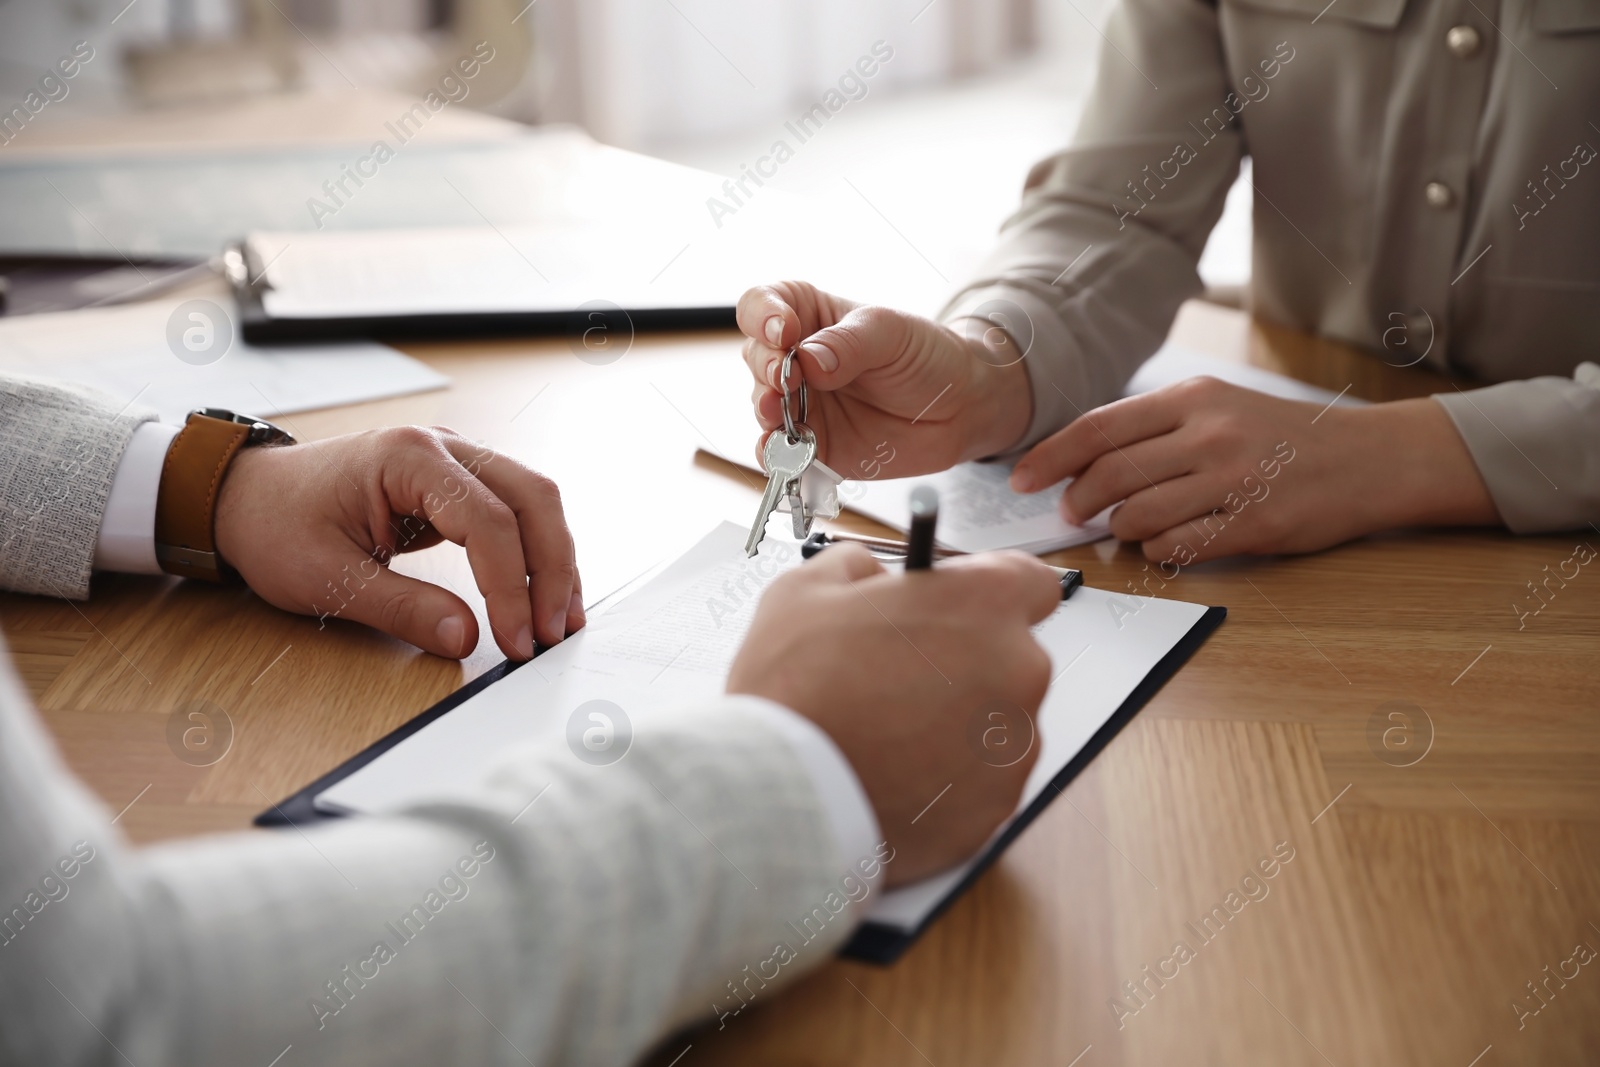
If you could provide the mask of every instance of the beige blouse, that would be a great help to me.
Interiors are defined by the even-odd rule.
[[[1496,385],[1438,396],[1464,437],[1506,524],[1519,533],[1576,528],[1600,521],[1600,368],[1594,365],[1600,316],[1600,0],[1124,0],[1107,25],[1097,80],[1072,146],[1032,169],[1023,200],[977,280],[953,300],[944,318],[979,316],[1022,330],[1035,403],[1030,443],[1116,395],[1137,366],[1160,345],[1181,302],[1202,291],[1195,265],[1246,153],[1254,163],[1252,307],[1257,315],[1355,344],[1396,365],[1421,364]]]

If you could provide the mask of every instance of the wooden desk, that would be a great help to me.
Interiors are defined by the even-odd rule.
[[[1468,1064],[1492,1043],[1482,1063],[1575,1063],[1600,1057],[1600,965],[1584,967],[1520,1032],[1511,1004],[1584,942],[1600,950],[1600,682],[1596,672],[1600,578],[1583,572],[1522,630],[1511,607],[1582,538],[1442,533],[1373,539],[1307,558],[1225,562],[1186,569],[1169,594],[1230,608],[1228,622],[981,882],[892,969],[832,962],[785,995],[663,1048],[662,1064],[693,1043],[682,1063],[1016,1064],[1213,1063]],[[86,603],[0,596],[8,642],[72,767],[101,795],[136,841],[245,827],[252,814],[406,720],[499,659],[487,642],[462,666],[433,658],[369,631],[280,614],[241,592],[153,578],[102,577]],[[287,418],[309,438],[395,422],[442,422],[537,462],[561,479],[591,582],[625,580],[630,546],[649,515],[626,493],[627,429],[648,424],[665,438],[649,492],[702,523],[721,515],[747,522],[757,490],[727,464],[692,456],[697,432],[674,414],[665,395],[693,374],[742,372],[731,337],[643,337],[622,361],[600,368],[577,360],[563,340],[406,346],[457,382],[445,392]],[[1434,380],[1203,305],[1190,305],[1175,329],[1182,341],[1216,354],[1286,369],[1375,398],[1427,392]],[[211,768],[180,762],[166,739],[170,718],[200,699],[224,709],[235,732],[230,752]],[[1295,855],[1213,943],[1202,945],[1189,929],[1281,841]],[[1415,719],[1414,766],[1390,766],[1368,746],[1372,718],[1390,701],[1409,701],[1427,714]],[[1088,583],[1116,590],[1142,571],[1137,553],[1108,541],[1051,557],[1084,569]],[[1118,1027],[1107,1002],[1166,958],[1182,938],[1197,954]],[[460,553],[446,546],[412,559],[407,568],[471,589]]]
[[[1512,1003],[1536,1004],[1525,984],[1556,972],[1580,942],[1600,951],[1600,576],[1587,568],[1521,629],[1513,608],[1582,538],[1448,532],[1372,539],[1306,558],[1222,562],[1185,569],[1168,594],[1230,608],[1229,621],[978,884],[892,969],[834,962],[736,1018],[663,1044],[656,1063],[699,1064],[1078,1064],[1571,1064],[1600,1061],[1600,960],[1582,967],[1521,1030]],[[462,665],[431,658],[373,632],[276,613],[246,593],[154,578],[104,577],[89,603],[0,595],[10,648],[66,757],[139,842],[245,827],[255,812],[359,750],[498,660],[488,642]],[[309,439],[397,422],[445,423],[538,464],[562,483],[591,589],[631,578],[638,538],[667,510],[695,521],[668,527],[663,552],[721,516],[748,523],[756,496],[753,477],[692,453],[700,438],[669,397],[698,374],[743,374],[730,336],[643,337],[620,362],[597,367],[576,359],[564,340],[403,346],[456,380],[451,390],[284,419]],[[1379,400],[1439,389],[1439,380],[1205,305],[1189,305],[1174,330],[1187,345]],[[224,711],[233,734],[227,755],[208,768],[180,761],[167,733],[198,700]],[[1209,945],[1190,929],[1282,841],[1294,855]],[[1094,585],[1119,590],[1142,572],[1139,554],[1109,542],[1056,554]],[[1412,765],[1370,738],[1394,700],[1411,703]],[[407,571],[472,588],[460,553],[446,546],[406,560]],[[625,435],[645,426],[660,440],[647,482],[634,469]],[[1181,938],[1195,954],[1161,985],[1149,978]],[[1137,1007],[1123,983],[1147,982],[1146,1004],[1117,1020],[1108,1002]]]

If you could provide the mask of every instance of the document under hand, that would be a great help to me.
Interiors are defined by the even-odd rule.
[[[0,368],[95,388],[127,402],[155,409],[163,419],[178,425],[197,407],[222,407],[266,417],[439,389],[449,384],[449,378],[385,345],[367,341],[269,348],[254,346],[233,335],[233,323],[227,311],[212,301],[163,299],[119,307],[0,319]],[[204,339],[209,347],[196,351],[184,345],[188,339]]]
[[[351,760],[351,772],[313,796],[321,813],[376,813],[473,789],[512,745],[534,746],[578,762],[567,743],[568,720],[581,704],[603,699],[625,710],[636,745],[652,731],[722,694],[727,673],[766,584],[801,561],[796,546],[770,539],[756,558],[745,558],[743,529],[725,522],[685,554],[593,614],[587,628],[418,728]],[[975,857],[952,870],[877,897],[847,953],[884,962],[894,957],[1005,848],[1022,829],[1095,755],[1221,621],[1224,611],[1189,603],[1082,588],[1033,631],[1053,660],[1054,678],[1028,743],[1041,746],[1016,814]]]
[[[1070,478],[1033,494],[1018,494],[1008,487],[1011,462],[965,463],[935,474],[910,478],[881,477],[895,470],[897,455],[887,441],[877,456],[861,465],[866,478],[854,481],[849,470],[837,493],[841,506],[904,532],[909,527],[908,496],[913,485],[928,484],[937,488],[941,501],[939,544],[966,553],[1012,548],[1041,554],[1109,538],[1110,508],[1079,526],[1068,522],[1060,513],[1060,500]],[[1272,396],[1321,404],[1359,405],[1365,401],[1315,387],[1261,368],[1219,360],[1169,343],[1150,358],[1128,384],[1125,396],[1148,392],[1196,376],[1207,375]],[[748,379],[729,375],[730,382],[701,382],[696,393],[673,398],[707,438],[701,450],[754,470],[753,444],[759,433],[749,412]]]

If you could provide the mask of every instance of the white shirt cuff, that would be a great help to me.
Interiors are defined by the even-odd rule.
[[[838,867],[854,871],[862,859],[873,856],[882,839],[873,808],[853,768],[829,735],[809,720],[781,704],[749,694],[725,698],[737,703],[743,710],[767,723],[789,744],[812,782],[829,823],[838,853]]]
[[[95,570],[147,574],[162,573],[155,552],[154,526],[159,485],[167,452],[180,427],[146,421],[136,429],[117,467],[98,535],[93,565]]]

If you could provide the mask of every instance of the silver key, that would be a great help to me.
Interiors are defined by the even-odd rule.
[[[802,479],[797,478],[789,483],[786,489],[785,498],[791,514],[793,537],[801,542],[810,536],[814,513],[806,507],[803,496]]]
[[[799,479],[788,487],[781,507],[791,514],[795,539],[803,541],[811,535],[814,520],[819,517],[835,519],[841,512],[838,489],[843,480],[819,459],[814,459]]]
[[[815,458],[817,449],[816,435],[807,427],[799,426],[795,437],[791,438],[786,431],[775,432],[768,437],[763,449],[763,464],[768,475],[768,480],[756,518],[746,543],[747,558],[755,556],[764,537],[768,519],[790,489],[791,483],[797,484],[800,477]]]

